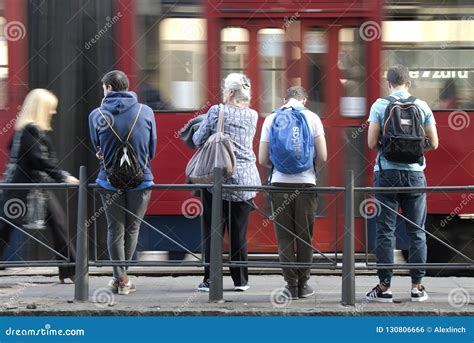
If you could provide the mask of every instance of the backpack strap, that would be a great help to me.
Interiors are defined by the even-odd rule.
[[[383,154],[379,153],[377,155],[377,161],[379,168],[379,172],[383,171],[382,170],[382,168],[381,159],[382,155]]]
[[[219,106],[219,113],[217,127],[216,131],[219,132],[223,133],[224,131],[224,106],[225,105],[221,104]]]
[[[268,180],[268,185],[272,186],[271,185],[272,177],[273,176],[274,168],[273,163],[271,169]]]
[[[417,99],[416,97],[411,95],[406,99],[401,99],[401,98],[396,96],[390,95],[390,96],[383,98],[386,100],[390,102],[391,103],[398,101],[405,102],[409,102],[414,103]]]
[[[109,127],[117,138],[121,143],[125,143],[123,141],[114,129],[107,118],[102,112],[100,108],[98,108],[99,113],[100,113],[106,122]]]
[[[384,98],[385,100],[389,101],[389,106],[388,104],[385,110],[393,103],[401,100],[400,98],[396,96],[391,95]],[[380,149],[377,155],[377,163],[379,167],[379,172],[383,171],[382,170],[382,166],[381,161],[382,155],[380,151]],[[383,126],[381,129],[381,135],[383,135]]]
[[[296,108],[297,107],[292,106],[288,106],[288,107],[283,106],[279,109],[284,111],[285,110],[290,109],[294,110],[299,111],[307,110],[308,109],[304,106]]]
[[[120,142],[123,143],[128,142],[128,141],[135,126],[141,111],[143,105],[141,103],[139,109],[139,110],[136,116],[133,124],[125,141],[124,142],[115,130],[107,118],[102,112],[100,108],[98,108],[99,112],[102,116],[106,122],[109,127]]]
[[[137,114],[133,124],[127,137],[125,141],[126,142],[128,142],[129,139],[133,130],[140,115],[140,114],[143,104],[140,104],[140,106]]]
[[[390,104],[400,100],[400,98],[395,96],[390,95],[390,96],[383,98],[386,100],[390,102]]]

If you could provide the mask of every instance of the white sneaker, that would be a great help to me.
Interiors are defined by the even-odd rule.
[[[127,295],[136,291],[136,286],[129,280],[126,284],[121,282],[119,283],[118,288],[118,294],[121,295]]]
[[[246,291],[251,287],[248,285],[245,285],[241,286],[236,286],[234,287],[234,291],[242,292]]]
[[[429,298],[424,286],[420,285],[420,287],[419,288],[415,288],[417,287],[411,289],[411,301],[414,302],[421,302],[425,301]]]

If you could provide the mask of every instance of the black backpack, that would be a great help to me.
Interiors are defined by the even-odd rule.
[[[117,148],[113,158],[112,164],[108,171],[104,163],[104,168],[106,172],[108,182],[114,187],[120,190],[130,190],[135,188],[141,184],[144,180],[144,174],[132,145],[129,143],[129,139],[139,117],[142,107],[140,103],[140,107],[133,124],[125,140],[121,139],[108,120],[99,108],[99,111],[109,127],[121,143],[118,148]]]
[[[388,161],[402,163],[423,163],[423,159],[426,137],[423,125],[421,110],[415,103],[416,98],[412,96],[406,99],[402,99],[397,97],[390,96],[385,99],[390,102],[385,111],[381,137],[381,143],[380,152]]]

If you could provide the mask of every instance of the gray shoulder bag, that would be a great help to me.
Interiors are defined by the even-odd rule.
[[[224,107],[221,103],[216,133],[212,134],[207,140],[192,157],[188,163],[185,173],[190,182],[200,184],[209,184],[213,183],[213,178],[214,168],[218,167],[223,169],[223,176],[224,180],[233,176],[236,168],[236,159],[234,151],[234,146],[230,137],[224,133]]]

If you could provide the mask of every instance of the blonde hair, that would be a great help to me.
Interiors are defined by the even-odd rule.
[[[58,98],[51,92],[45,89],[34,89],[28,93],[24,101],[15,125],[15,130],[22,130],[27,124],[33,123],[43,130],[51,130],[51,118],[54,112],[56,111],[58,103]]]
[[[223,82],[223,86],[224,100],[229,92],[233,91],[233,94],[231,98],[235,100],[235,101],[250,102],[251,96],[251,86],[250,79],[246,75],[238,73],[232,73],[227,76]]]

